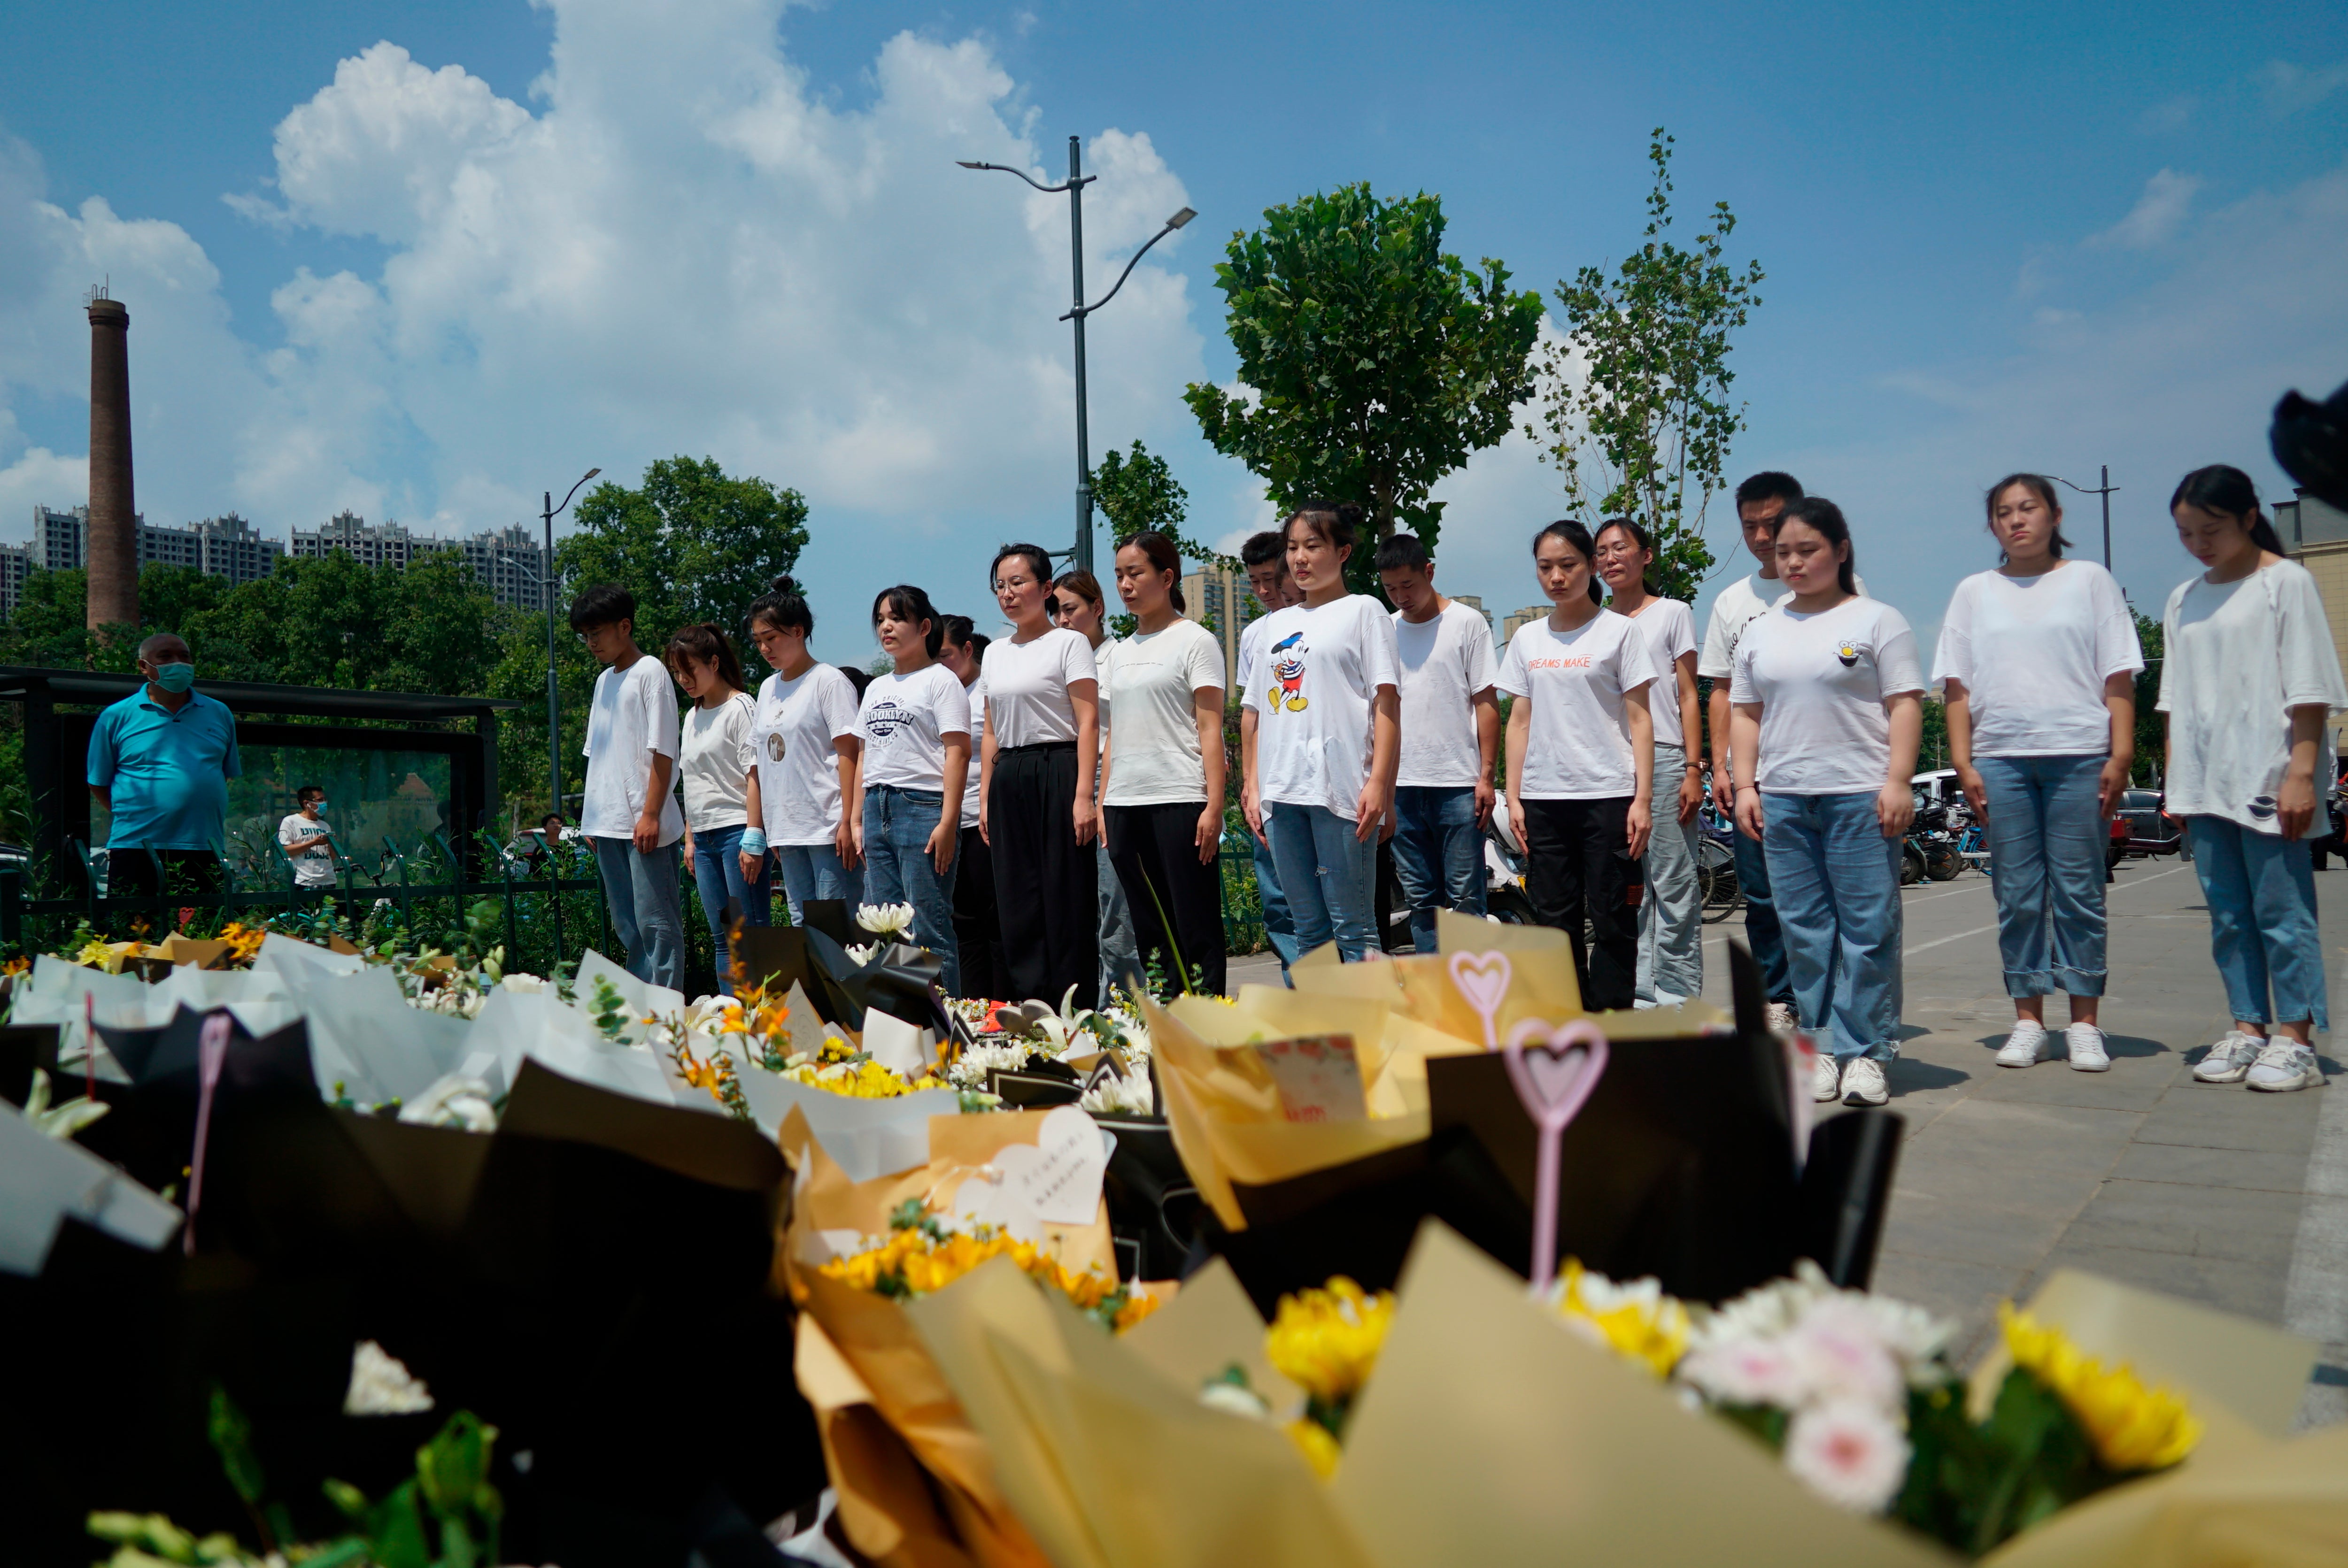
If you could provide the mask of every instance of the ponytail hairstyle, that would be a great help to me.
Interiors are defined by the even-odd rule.
[[[884,607],[899,620],[911,623],[929,621],[929,630],[924,641],[927,655],[936,660],[942,645],[945,626],[924,589],[915,585],[901,584],[881,590],[873,602],[870,620],[876,628]]]
[[[2008,489],[2019,486],[2035,493],[2055,519],[2056,524],[2050,545],[2052,558],[2061,559],[2070,542],[2061,531],[2060,523],[2063,509],[2051,480],[2044,475],[2016,472],[2002,479],[1991,487],[1985,495],[1985,509],[1990,528],[1994,534],[1994,521],[1999,499]],[[2001,549],[2001,564],[2008,558]]]
[[[1284,548],[1292,528],[1301,522],[1309,532],[1319,536],[1334,548],[1349,550],[1356,544],[1365,512],[1361,507],[1350,502],[1313,500],[1305,503],[1283,520],[1281,535]]]
[[[1123,542],[1117,548],[1135,548],[1144,555],[1152,569],[1168,575],[1169,601],[1177,615],[1188,613],[1185,599],[1180,584],[1180,553],[1167,537],[1155,530],[1143,530]]]
[[[1049,555],[1042,547],[1031,543],[1018,542],[1001,545],[990,565],[988,583],[989,593],[994,592],[996,573],[1005,559],[1022,559],[1029,566],[1035,579],[1048,595],[1054,584],[1054,577]]]
[[[2169,504],[2172,513],[2178,506],[2190,506],[2204,512],[2230,517],[2240,521],[2254,542],[2263,550],[2281,556],[2286,552],[2271,522],[2263,515],[2253,482],[2244,472],[2230,466],[2212,465],[2191,471],[2179,482]]]
[[[754,636],[760,621],[764,620],[778,630],[796,630],[810,637],[814,627],[812,613],[793,577],[784,573],[770,579],[767,591],[753,600],[746,616],[746,628]]]
[[[1618,528],[1625,532],[1639,548],[1653,554],[1653,547],[1650,534],[1641,524],[1627,517],[1604,519],[1593,532],[1593,562],[1594,559],[1594,541],[1611,528]],[[1642,571],[1642,583],[1644,592],[1652,596],[1659,594],[1659,589],[1650,571]]]
[[[1537,559],[1542,539],[1553,537],[1564,542],[1590,566],[1591,573],[1588,583],[1589,598],[1593,604],[1602,604],[1604,587],[1595,571],[1594,542],[1589,530],[1580,521],[1561,518],[1544,527],[1533,538],[1532,549]]]
[[[682,671],[686,657],[698,662],[714,663],[718,677],[736,692],[744,688],[744,676],[739,659],[729,639],[716,626],[707,623],[695,623],[678,628],[667,642],[664,659],[673,671]]]
[[[1799,521],[1812,528],[1836,547],[1849,547],[1850,538],[1848,524],[1838,507],[1823,497],[1807,497],[1789,504],[1777,519],[1776,528],[1779,532],[1786,522]],[[1838,570],[1838,584],[1845,593],[1856,595],[1855,551],[1846,548]]]

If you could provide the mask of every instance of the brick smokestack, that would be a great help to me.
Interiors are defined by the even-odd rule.
[[[86,559],[88,580],[87,627],[93,630],[108,624],[136,627],[139,623],[138,561],[127,344],[128,312],[122,302],[100,296],[92,298],[87,306],[91,331],[91,365],[88,505]]]

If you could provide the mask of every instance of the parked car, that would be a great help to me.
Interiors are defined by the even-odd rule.
[[[2150,789],[2129,789],[2123,793],[2117,819],[2127,824],[2127,853],[2157,856],[2178,853],[2183,845],[2183,823],[2164,812],[2162,792]]]
[[[2125,857],[2128,850],[2131,830],[2124,813],[2116,811],[2110,820],[2108,844],[2106,858],[2107,873],[2115,868]]]

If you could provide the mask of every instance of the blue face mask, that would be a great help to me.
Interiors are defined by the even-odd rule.
[[[168,692],[180,695],[191,690],[195,675],[192,663],[172,662],[156,666],[155,683]]]

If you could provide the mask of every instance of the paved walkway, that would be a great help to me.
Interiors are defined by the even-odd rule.
[[[1976,873],[1907,891],[1906,1042],[1890,1074],[1893,1108],[1908,1120],[1908,1135],[1875,1283],[1878,1288],[1962,1319],[1961,1352],[1968,1361],[1988,1344],[1999,1300],[2025,1297],[2050,1269],[2068,1265],[2290,1327],[2327,1347],[2301,1416],[2309,1424],[2348,1419],[2348,1081],[2284,1096],[2196,1084],[2188,1070],[2230,1021],[2209,952],[2207,918],[2192,866],[2170,859],[2126,862],[2112,889],[2111,979],[2103,1013],[2114,1065],[2102,1074],[2075,1073],[2058,1060],[2020,1071],[1993,1064],[2013,1016],[2002,985],[1990,882]],[[2348,951],[2348,874],[2321,875],[2327,950]],[[1707,929],[1707,996],[1727,1002],[1722,942],[1741,926],[1741,915]],[[1234,960],[1231,983],[1277,978],[1270,960]],[[2342,1069],[2320,1038],[2327,1075]],[[2049,1024],[2067,1021],[2057,1000]]]

